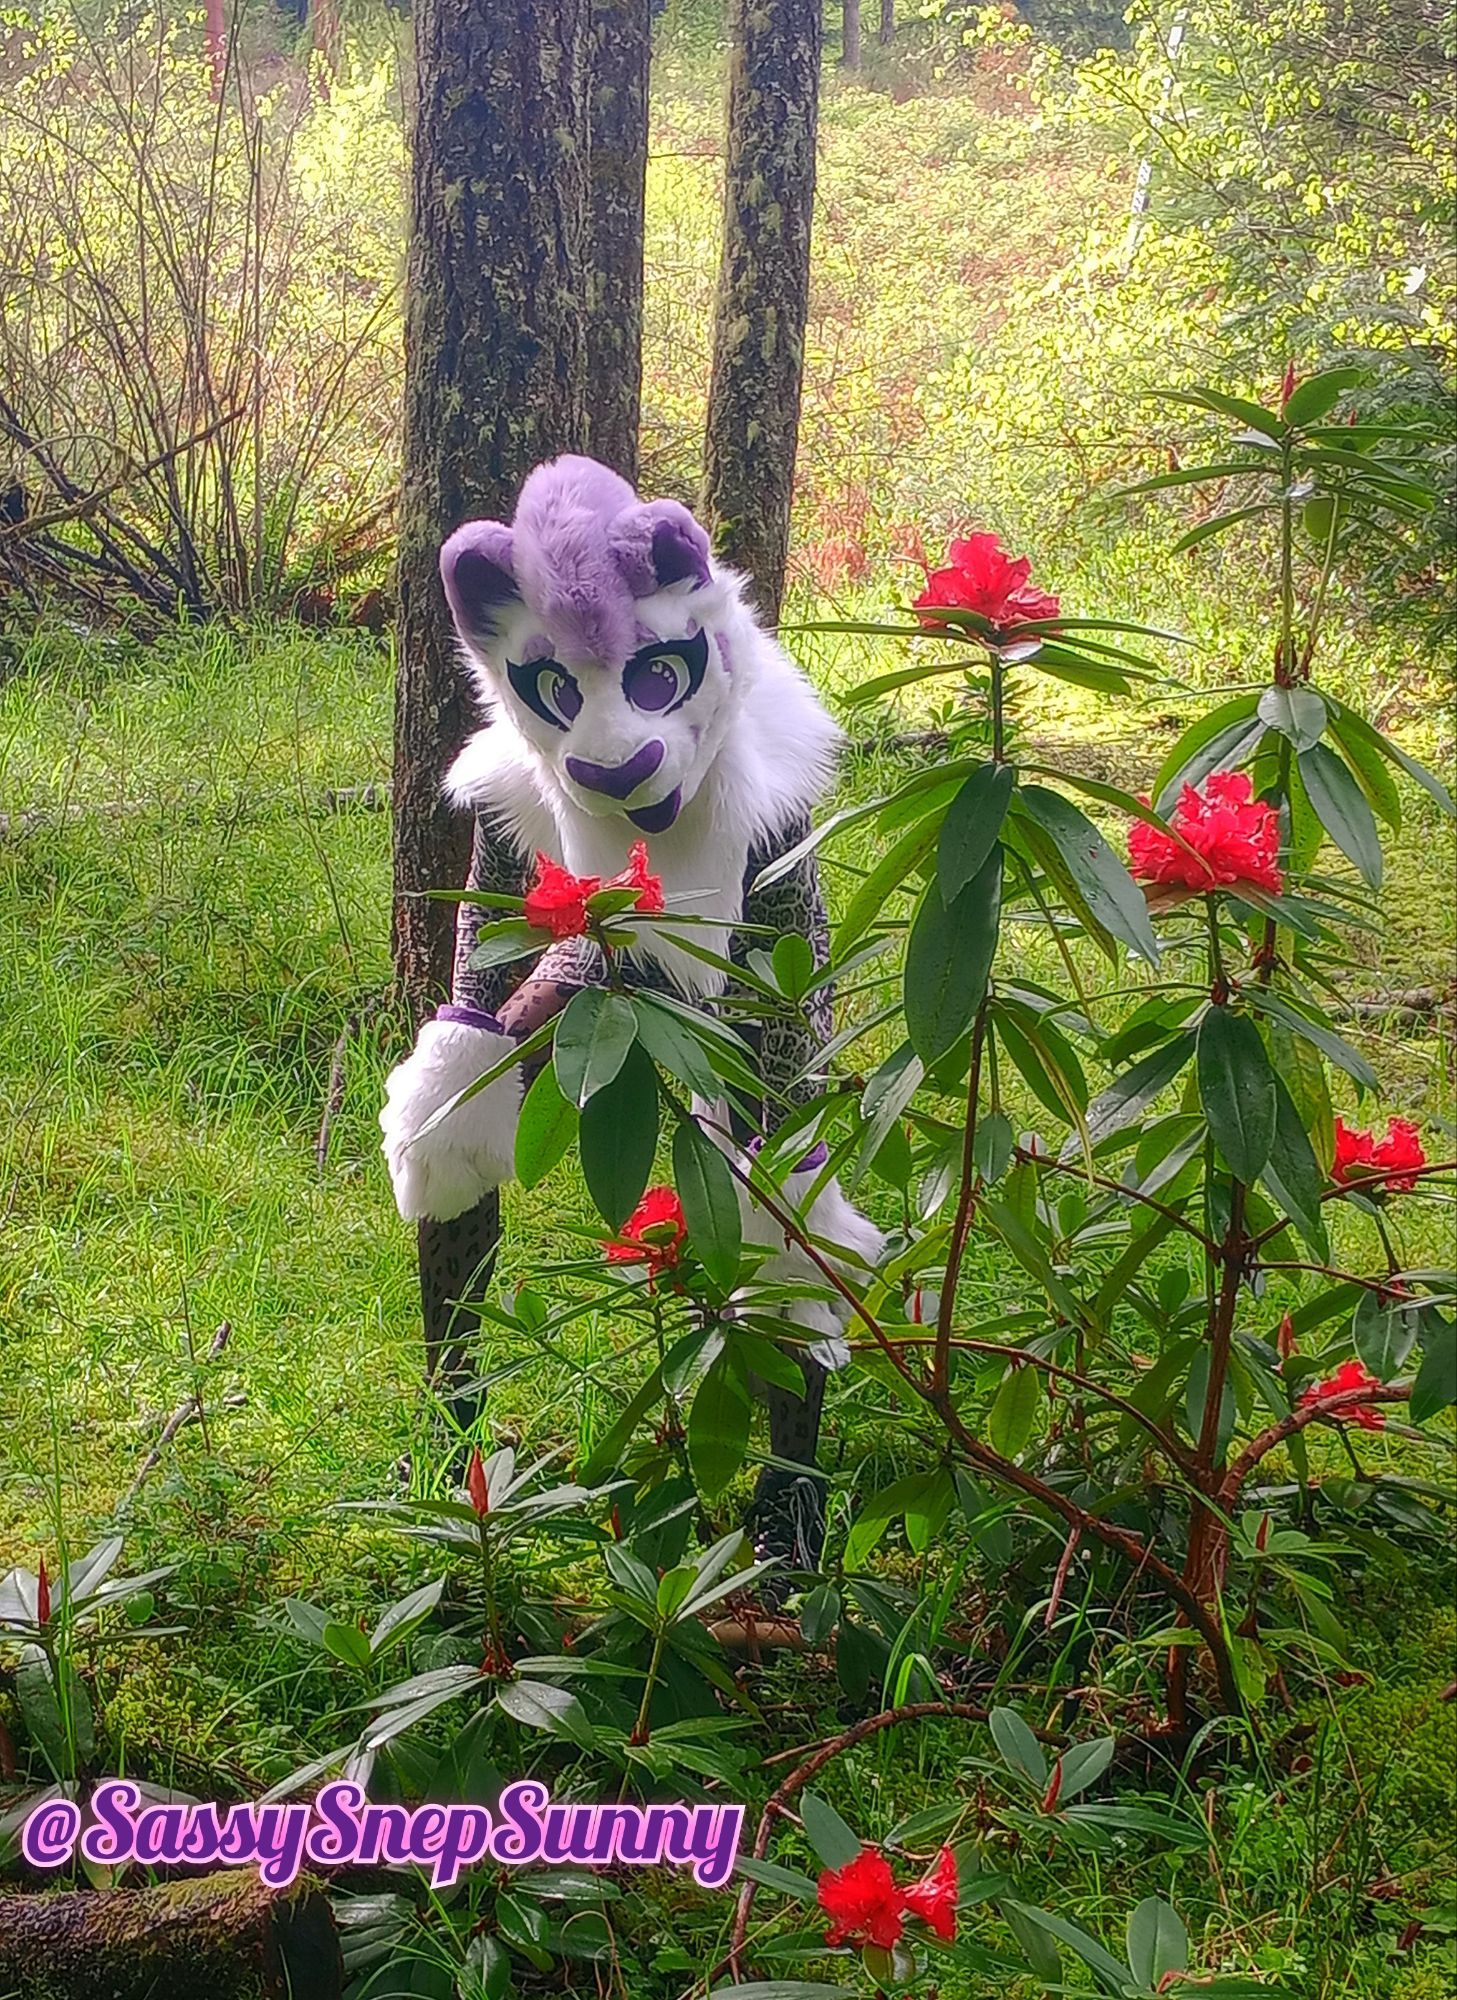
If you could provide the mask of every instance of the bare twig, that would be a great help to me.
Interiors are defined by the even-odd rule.
[[[202,1421],[203,1407],[201,1389],[195,1386],[168,1417],[156,1442],[148,1453],[117,1509],[119,1514],[127,1511],[144,1482],[160,1462],[167,1448],[180,1430],[190,1423]],[[206,1361],[211,1364],[220,1357],[226,1347],[232,1331],[231,1322],[224,1320],[217,1329],[209,1346]]]

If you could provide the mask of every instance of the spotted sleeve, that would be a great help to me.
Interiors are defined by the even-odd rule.
[[[496,1014],[521,976],[520,964],[474,967],[470,964],[481,930],[503,914],[479,903],[461,902],[457,910],[452,986],[453,1003]],[[476,815],[466,887],[471,891],[523,895],[527,887],[528,865],[484,814]]]

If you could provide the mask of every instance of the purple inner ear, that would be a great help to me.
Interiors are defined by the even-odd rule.
[[[670,517],[658,520],[654,525],[651,548],[652,565],[659,585],[664,586],[691,578],[696,585],[706,584],[710,578],[701,529],[694,522]]]
[[[440,562],[443,584],[456,626],[463,636],[491,637],[500,623],[499,614],[506,607],[520,603],[520,591],[510,568],[511,534],[501,523],[475,522],[464,525],[449,538],[442,548]]]

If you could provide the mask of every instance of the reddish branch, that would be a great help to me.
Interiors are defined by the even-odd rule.
[[[1413,1384],[1364,1385],[1351,1390],[1321,1396],[1299,1406],[1256,1436],[1229,1468],[1219,1493],[1220,1503],[1227,1508],[1237,1500],[1250,1473],[1269,1453],[1288,1438],[1319,1419],[1336,1421],[1362,1407],[1377,1403],[1393,1403],[1409,1401]]]

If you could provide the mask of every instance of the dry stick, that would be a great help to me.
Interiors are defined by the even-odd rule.
[[[357,1009],[348,1015],[333,1050],[325,1104],[315,1143],[314,1152],[316,1171],[321,1175],[325,1172],[333,1122],[342,1106],[346,1082],[346,1058],[348,1046],[354,1035],[364,1023],[384,1003],[382,994],[368,997]]]
[[[1100,1518],[974,1438],[951,1405],[949,1395],[939,1398],[933,1388],[907,1366],[880,1324],[812,1242],[799,1223],[752,1181],[732,1157],[726,1159],[731,1173],[805,1254],[869,1329],[878,1346],[909,1388],[933,1409],[969,1461],[1005,1485],[1011,1485],[1114,1550],[1138,1572],[1155,1577],[1171,1600],[1183,1609],[1211,1652],[1222,1699],[1232,1713],[1242,1704],[1231,1658],[1220,1624],[1180,1576],[1138,1536]]]
[[[23,519],[0,529],[0,545],[20,540],[68,521],[85,518],[101,506],[110,496],[138,479],[147,476],[181,455],[206,442],[245,413],[241,407],[225,413],[211,424],[141,464],[128,463],[116,477],[65,505]]]
[[[929,1701],[900,1705],[865,1718],[817,1746],[778,1787],[765,1804],[757,1826],[752,1858],[761,1861],[766,1858],[775,1818],[784,1815],[790,1800],[830,1761],[874,1733],[901,1722],[934,1717],[982,1722],[989,1721],[989,1710],[976,1704],[945,1701]],[[728,1957],[713,1968],[708,1977],[710,1982],[726,1968],[738,1979],[752,1905],[758,1885],[747,1879],[739,1894]],[[1066,1740],[1055,1732],[1037,1727],[1033,1732],[1043,1741],[1057,1746]]]
[[[155,1444],[150,1450],[116,1511],[121,1514],[128,1509],[145,1480],[160,1462],[167,1447],[180,1430],[191,1422],[199,1421],[203,1415],[201,1391],[195,1386],[168,1418]],[[230,1321],[224,1319],[214,1334],[206,1358],[209,1364],[220,1357],[227,1345],[232,1330]]]

